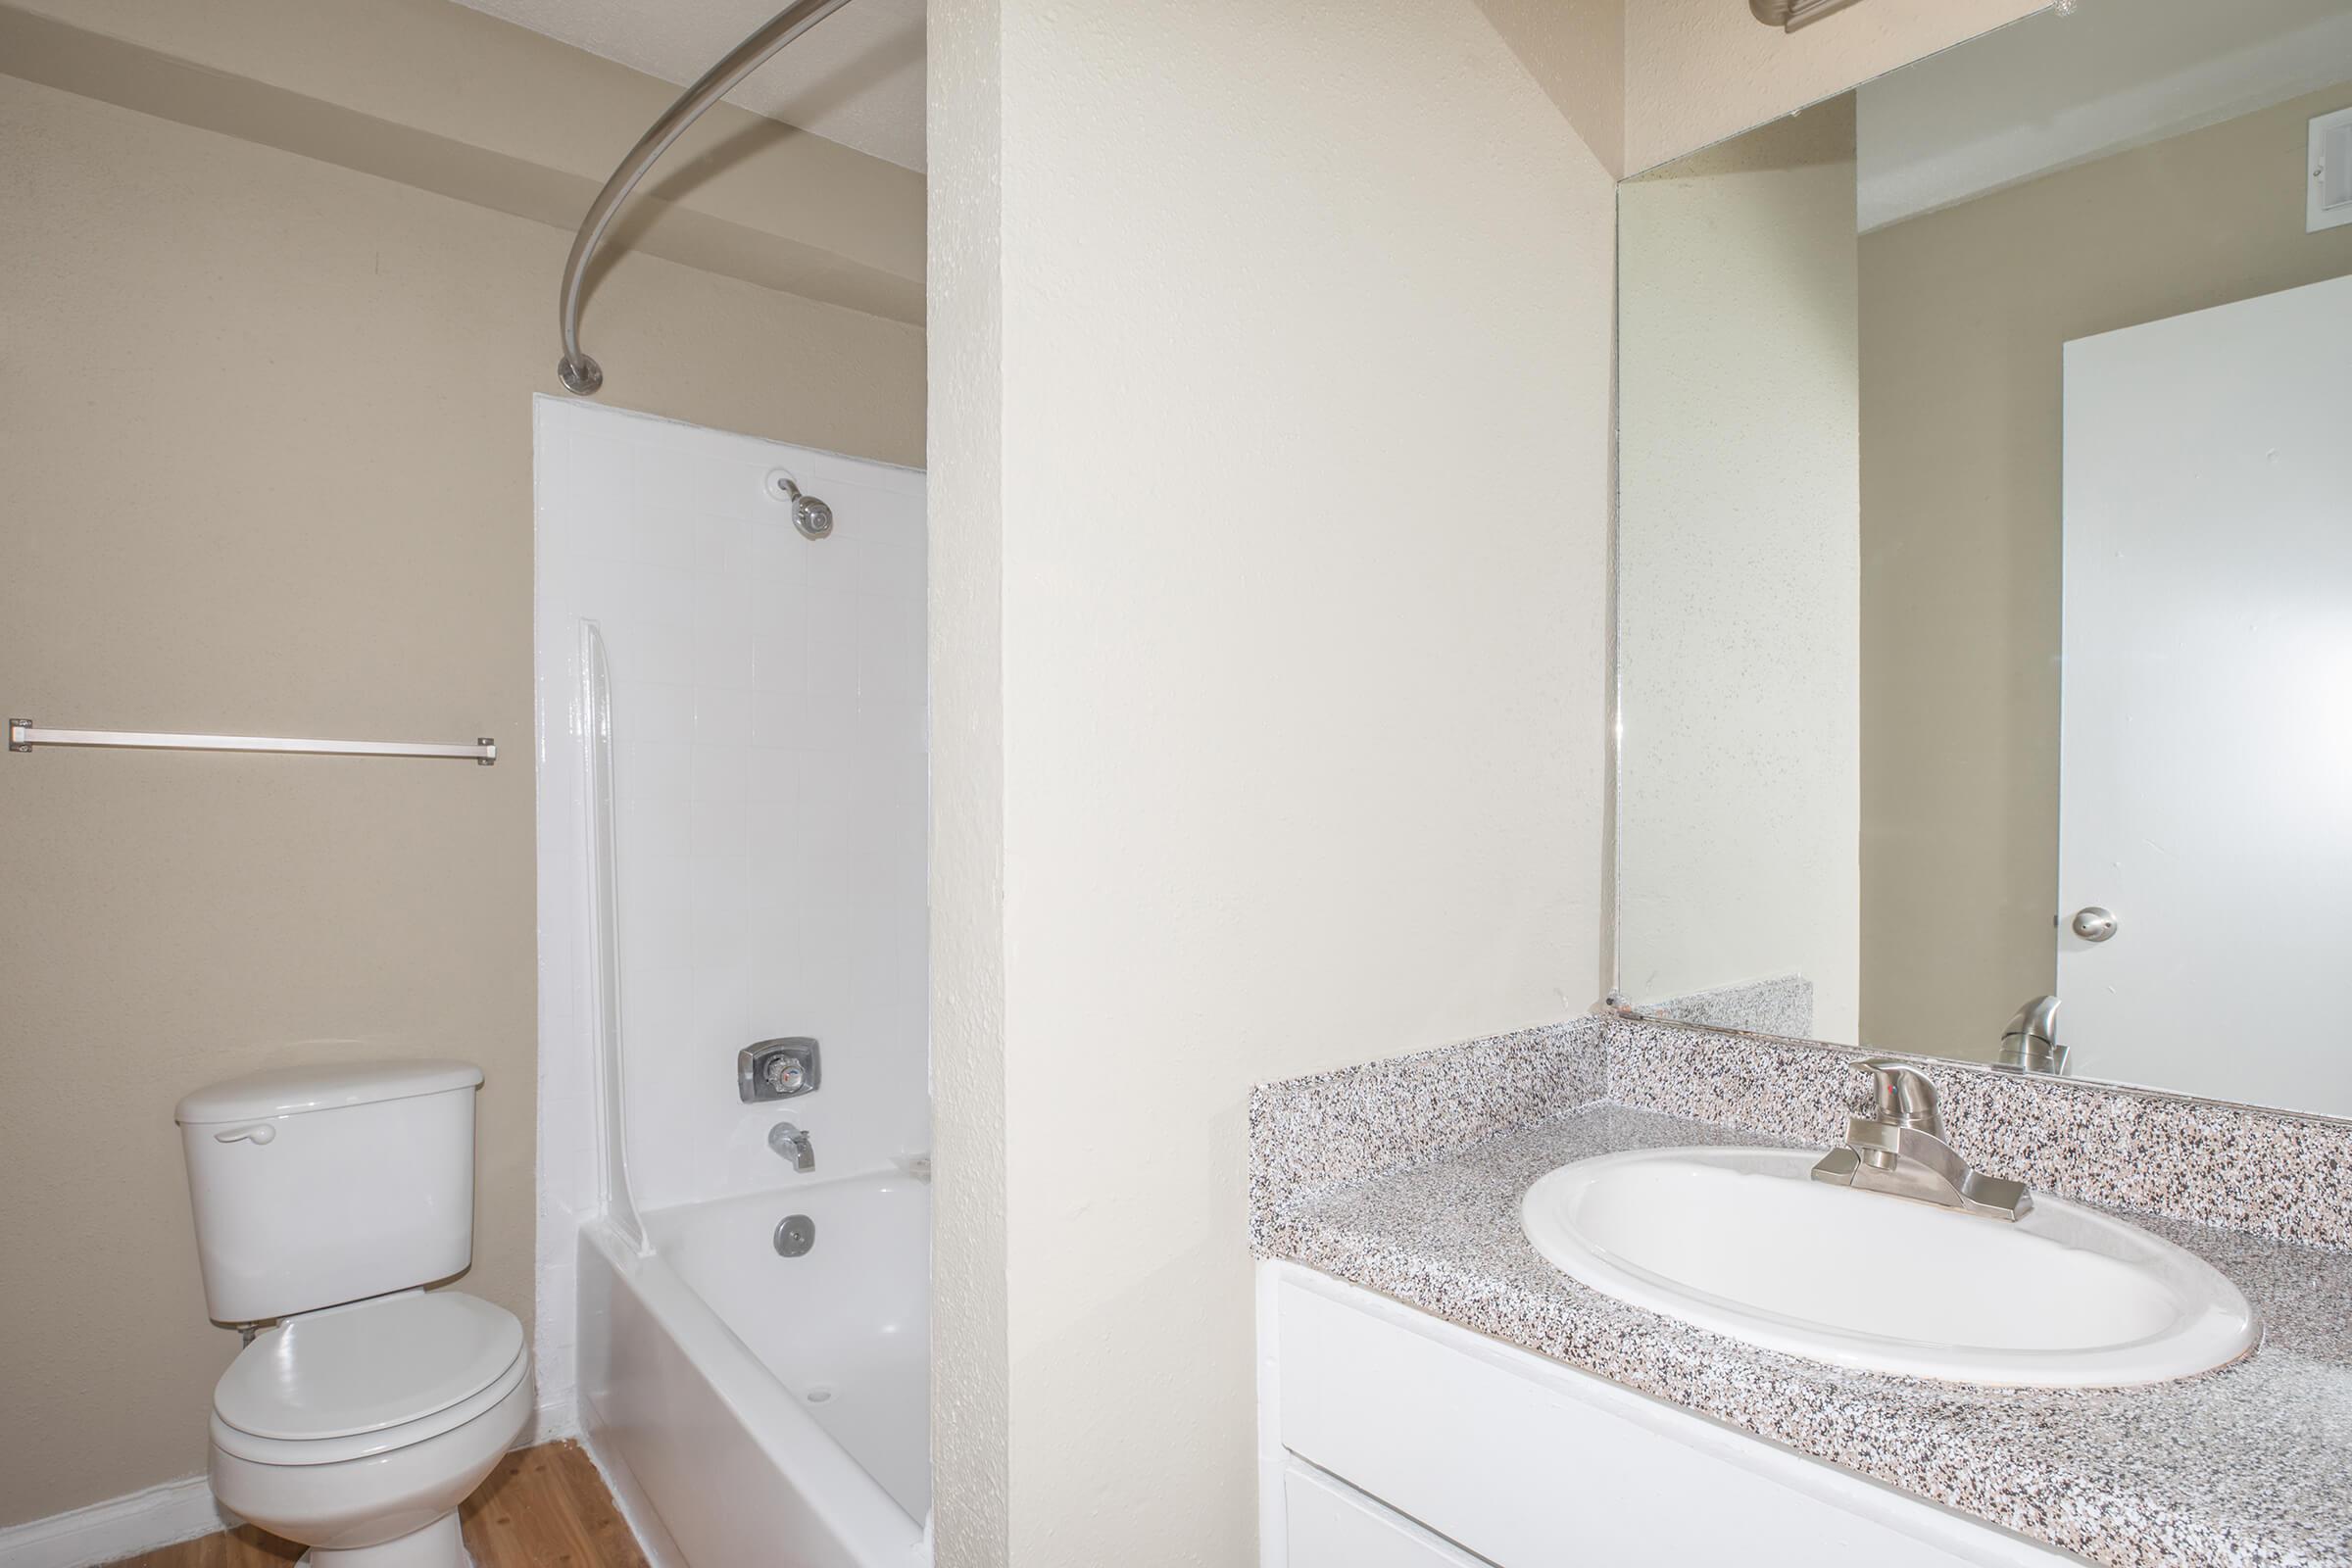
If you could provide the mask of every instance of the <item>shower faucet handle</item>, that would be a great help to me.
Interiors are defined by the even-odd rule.
[[[750,1103],[794,1098],[815,1091],[819,1086],[820,1063],[819,1041],[809,1037],[788,1037],[758,1042],[741,1050],[738,1054],[738,1093],[742,1102]]]

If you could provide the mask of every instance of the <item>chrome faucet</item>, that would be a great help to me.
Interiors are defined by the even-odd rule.
[[[777,1154],[791,1162],[796,1172],[808,1172],[815,1169],[815,1157],[809,1134],[788,1121],[778,1123],[770,1129],[767,1140],[769,1146]]]
[[[1850,1117],[1844,1145],[1830,1152],[1810,1172],[1815,1180],[1936,1204],[1973,1214],[2013,1222],[2032,1210],[2032,1194],[2022,1183],[1977,1173],[1943,1139],[1943,1125],[1935,1083],[1909,1066],[1889,1059],[1865,1059],[1849,1064],[1873,1076],[1873,1114]]]

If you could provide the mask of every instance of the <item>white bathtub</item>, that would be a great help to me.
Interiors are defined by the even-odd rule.
[[[683,1568],[899,1568],[928,1563],[928,1187],[906,1177],[863,1177],[646,1213],[651,1251],[643,1257],[602,1220],[582,1230],[578,1265],[580,1407],[585,1436],[659,1555]],[[798,1213],[814,1221],[814,1244],[804,1256],[781,1257],[772,1241],[779,1222]]]

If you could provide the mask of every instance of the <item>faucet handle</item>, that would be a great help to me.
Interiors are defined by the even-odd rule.
[[[1848,1066],[1872,1075],[1875,1118],[1890,1125],[1911,1127],[1940,1137],[1941,1121],[1937,1092],[1933,1081],[1905,1063],[1887,1058],[1868,1058],[1850,1061]]]

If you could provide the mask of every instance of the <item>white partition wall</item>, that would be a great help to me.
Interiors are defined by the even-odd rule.
[[[1162,6],[1118,0],[931,4],[931,411],[939,781],[933,897],[940,1160],[935,1252],[937,1532],[942,1568],[1247,1561],[1250,1520],[1245,1103],[1251,1083],[1583,1011],[1599,990],[1613,179],[1471,0]]]
[[[593,967],[579,669],[582,622],[601,628],[611,672],[620,1060],[629,1188],[640,1210],[881,1169],[928,1148],[925,904],[927,795],[923,477],[914,471],[546,397],[536,403],[540,1016],[540,1372],[544,1406],[567,1409],[571,1393],[574,1233],[599,1200]],[[821,1089],[787,1104],[739,1102],[735,1053],[757,1039],[817,1036],[823,1053]],[[766,481],[778,469],[834,509],[831,537],[804,538]],[[812,1134],[815,1175],[799,1177],[766,1146],[768,1128],[787,1117]]]

